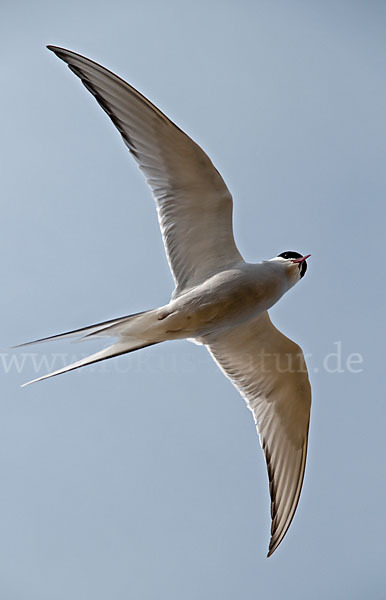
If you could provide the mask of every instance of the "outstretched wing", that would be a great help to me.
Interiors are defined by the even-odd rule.
[[[177,286],[176,294],[205,280],[208,276],[242,260],[234,241],[232,226],[232,197],[221,176],[203,150],[148,100],[131,86],[114,74],[91,60],[68,50],[53,46],[48,46],[81,80],[113,122],[144,174],[156,200],[160,225],[169,262]]]
[[[303,481],[306,461],[309,421],[311,401],[311,391],[304,357],[300,347],[276,329],[270,320],[267,312],[252,321],[220,334],[207,336],[206,341],[214,359],[244,397],[248,406],[253,413],[267,465],[270,488],[272,525],[268,556],[274,552],[284,537],[291,523],[298,503]]]

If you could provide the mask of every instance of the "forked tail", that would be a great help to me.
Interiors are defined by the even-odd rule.
[[[156,311],[151,310],[144,312],[135,314],[104,322],[75,330],[25,343],[15,347],[22,347],[33,344],[65,338],[75,337],[79,341],[89,338],[100,337],[114,337],[118,338],[116,342],[108,347],[60,369],[47,374],[25,383],[22,387],[84,366],[147,347],[163,341],[160,337],[155,335],[154,326],[157,321]]]

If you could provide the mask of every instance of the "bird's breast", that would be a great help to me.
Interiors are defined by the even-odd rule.
[[[217,274],[171,302],[166,308],[168,314],[165,324],[168,328],[169,333],[176,333],[175,337],[198,337],[222,328],[236,325],[247,320],[268,309],[277,301],[284,292],[282,283],[280,279],[261,269],[231,269]],[[259,265],[250,265],[257,268]]]

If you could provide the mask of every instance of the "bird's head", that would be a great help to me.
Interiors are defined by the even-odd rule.
[[[307,270],[307,264],[306,259],[310,257],[310,254],[304,256],[297,252],[293,251],[285,251],[280,254],[276,257],[271,260],[281,264],[285,270],[291,287],[301,279],[305,274]]]

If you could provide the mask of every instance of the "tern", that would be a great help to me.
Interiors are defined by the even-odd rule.
[[[244,261],[235,244],[232,223],[232,197],[223,179],[203,150],[143,95],[119,77],[95,62],[74,52],[55,46],[48,46],[79,78],[113,122],[143,173],[153,193],[168,261],[175,281],[175,289],[168,304],[155,309],[107,321],[34,341],[28,344],[66,337],[88,338],[97,336],[114,338],[114,343],[99,352],[27,383],[32,383],[88,365],[169,340],[185,339],[206,346],[216,363],[243,396],[254,418],[267,465],[271,503],[271,534],[267,557],[276,550],[289,528],[298,504],[305,472],[311,400],[311,390],[303,352],[298,345],[280,332],[272,323],[267,311],[306,274],[308,255],[287,251],[257,264],[251,264]]]

